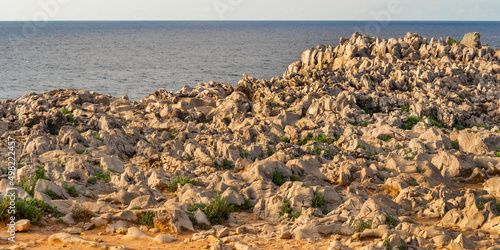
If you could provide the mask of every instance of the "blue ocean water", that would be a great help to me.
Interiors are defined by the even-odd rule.
[[[402,37],[408,32],[415,32],[425,37],[453,37],[460,40],[465,33],[474,31],[481,32],[481,41],[495,48],[500,48],[500,22],[403,22],[395,21],[383,23],[375,22],[326,21],[322,22],[248,22],[244,21],[204,22],[165,21],[161,22],[48,22],[44,23],[0,22],[0,100],[15,98],[30,92],[43,92],[58,88],[72,88],[85,89],[115,96],[128,95],[131,99],[138,100],[160,88],[176,91],[186,85],[194,86],[201,81],[224,81],[236,86],[243,72],[254,77],[268,79],[275,76],[281,76],[289,64],[299,60],[302,51],[320,44],[338,45],[339,37],[349,37],[356,31],[382,37]]]

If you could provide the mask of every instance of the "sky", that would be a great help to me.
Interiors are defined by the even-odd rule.
[[[71,20],[380,20],[388,21],[395,20],[442,20],[465,21],[500,21],[500,15],[497,14],[500,9],[500,1],[496,0],[393,0],[296,0],[0,0],[0,21],[48,21]]]

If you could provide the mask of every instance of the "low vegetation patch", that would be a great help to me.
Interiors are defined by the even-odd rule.
[[[86,208],[82,208],[78,206],[77,206],[72,209],[72,216],[76,223],[83,222],[89,222],[92,217],[93,217],[93,213],[88,209]]]
[[[110,172],[108,171],[104,171],[106,172],[97,172],[96,174],[96,178],[103,181],[107,183],[108,182],[110,181]]]
[[[101,137],[99,136],[101,135],[97,134],[93,137],[96,139],[102,142],[105,140]]]
[[[357,232],[362,232],[367,229],[371,229],[373,221],[371,220],[367,220],[366,222],[362,220],[356,225],[355,230]]]
[[[167,185],[170,191],[172,192],[176,192],[178,187],[178,184],[182,184],[180,185],[183,186],[189,183],[193,185],[196,185],[196,180],[191,178],[190,177],[190,176],[185,177],[183,176],[177,176],[173,181],[172,183],[167,183]]]
[[[66,183],[65,182],[62,186],[70,195],[70,196],[74,197],[78,197],[78,192],[77,192],[75,187],[73,185],[69,185]]]
[[[398,224],[398,220],[394,217],[388,214],[387,213],[385,221],[387,225],[391,227],[392,228],[393,228]]]
[[[150,228],[154,227],[154,221],[155,215],[153,211],[146,211],[142,213],[141,213],[139,217],[140,217],[140,225],[144,225],[150,227]]]
[[[216,198],[211,200],[208,204],[200,203],[196,203],[187,209],[190,213],[200,209],[205,213],[209,221],[214,224],[219,224],[228,219],[230,213],[232,213],[235,209],[235,204],[228,204],[226,199],[218,195]],[[246,200],[246,204],[241,205],[243,206],[251,206],[250,202]]]
[[[46,215],[51,215],[56,218],[63,216],[63,214],[57,211],[57,207],[53,207],[48,204],[42,200],[28,198],[23,200],[17,200],[15,203],[16,220],[21,219],[27,219],[34,224],[38,223],[41,218]],[[9,213],[10,199],[7,197],[3,197],[0,201],[0,221],[7,222],[12,214]]]
[[[24,178],[22,183],[18,183],[18,186],[22,187],[32,198],[34,195],[34,191],[36,184],[39,179],[43,179],[48,180],[50,179],[45,175],[46,171],[43,166],[39,165],[37,171],[36,171],[32,181],[30,185],[30,183],[27,178]]]
[[[401,128],[405,130],[410,130],[414,127],[413,126],[417,124],[420,120],[414,116],[407,116],[407,121],[403,124]]]
[[[326,205],[326,201],[323,194],[319,192],[314,192],[314,195],[312,199],[312,207],[315,208],[324,208]]]
[[[293,210],[292,206],[291,208],[291,204],[290,200],[284,200],[282,206],[279,207],[279,215],[282,216],[285,214],[291,214]]]
[[[286,181],[285,182],[284,178],[281,173],[277,172],[274,172],[272,176],[272,181],[276,186],[280,186],[284,184]]]
[[[380,140],[387,142],[391,141],[392,138],[386,135],[386,136],[381,137]]]
[[[452,141],[452,148],[456,150],[459,150],[459,144],[458,140],[454,140],[456,141]]]

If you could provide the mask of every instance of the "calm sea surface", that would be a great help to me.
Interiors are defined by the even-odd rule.
[[[408,32],[415,32],[425,37],[453,37],[460,41],[464,33],[475,31],[480,32],[482,42],[496,48],[500,48],[500,22],[391,22],[387,23],[365,22],[169,22],[59,22],[37,23],[13,22],[0,22],[0,100],[15,98],[30,92],[43,92],[58,88],[74,88],[91,90],[115,96],[128,95],[131,99],[138,100],[160,88],[176,91],[186,85],[194,86],[201,81],[224,81],[236,86],[243,72],[254,77],[268,79],[275,76],[281,76],[289,64],[300,59],[301,52],[322,43],[337,45],[340,37],[349,37],[356,31],[382,37],[402,37]]]

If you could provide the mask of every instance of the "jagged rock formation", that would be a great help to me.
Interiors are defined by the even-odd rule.
[[[82,90],[55,90],[41,94],[30,93],[16,99],[3,101],[0,108],[0,133],[4,139],[10,136],[19,140],[17,182],[33,185],[32,194],[20,191],[20,197],[33,196],[59,208],[59,212],[76,214],[74,207],[86,207],[93,213],[91,221],[77,225],[78,231],[101,226],[106,233],[126,234],[125,239],[139,239],[163,243],[175,241],[174,237],[161,235],[156,229],[171,233],[194,232],[187,242],[207,240],[214,249],[233,248],[237,249],[262,248],[267,240],[277,240],[285,248],[294,248],[287,241],[306,239],[315,240],[331,249],[355,249],[367,246],[382,248],[486,248],[500,245],[500,219],[499,215],[500,131],[500,50],[481,45],[478,34],[467,34],[460,44],[449,38],[445,40],[428,39],[409,33],[404,37],[385,39],[355,33],[350,39],[341,38],[338,46],[321,45],[303,52],[301,60],[290,65],[282,77],[261,80],[245,75],[235,88],[225,83],[210,82],[172,92],[161,89],[138,102]],[[225,203],[252,210],[214,217],[203,205],[224,199]],[[154,216],[154,230],[140,229],[156,235],[146,235],[135,226],[146,216]],[[66,242],[88,242],[63,232],[48,239]],[[61,221],[72,225],[75,216],[66,215]],[[6,164],[8,148],[3,147],[2,159]],[[244,219],[252,212],[254,221]],[[213,225],[227,219],[225,226]]]

